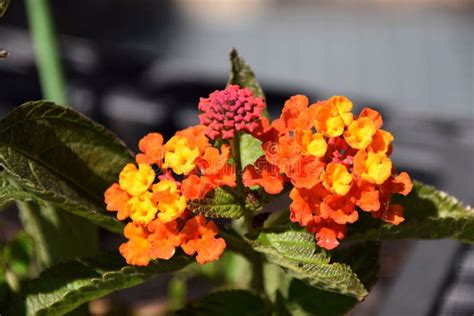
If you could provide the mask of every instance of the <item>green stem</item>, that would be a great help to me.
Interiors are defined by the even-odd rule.
[[[58,51],[58,47],[52,21],[51,13],[48,4],[48,0],[25,0],[25,4],[35,51],[40,82],[44,98],[63,105],[67,104],[65,89],[64,79]]]
[[[241,160],[240,145],[240,133],[236,132],[235,136],[234,137],[231,141],[232,151],[233,156],[236,167],[237,191],[241,194],[243,193],[244,186],[243,185],[241,176],[242,166]]]

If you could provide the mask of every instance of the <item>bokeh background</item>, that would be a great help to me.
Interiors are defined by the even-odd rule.
[[[270,114],[276,116],[286,98],[297,93],[307,94],[314,101],[341,94],[351,97],[357,109],[370,106],[382,111],[386,126],[396,137],[393,159],[400,170],[408,170],[414,177],[451,193],[467,204],[473,204],[474,150],[474,2],[469,0],[186,0],[167,1],[146,0],[51,0],[54,22],[60,41],[61,58],[65,71],[70,105],[111,129],[134,149],[140,136],[151,131],[160,131],[166,136],[197,121],[198,98],[226,85],[228,66],[227,53],[234,46],[252,67],[266,93]],[[373,292],[350,315],[474,315],[474,248],[452,241],[397,241],[384,243],[381,256],[381,277]],[[0,61],[0,115],[28,100],[42,99],[23,0],[13,0],[10,8],[0,23],[0,46],[10,52],[9,59]],[[161,313],[166,285],[157,281],[133,290],[122,291],[97,303],[92,310],[98,315],[106,315],[112,303],[141,314],[156,315]],[[7,239],[20,227],[14,209],[1,214],[9,224],[2,231],[2,238]],[[188,290],[189,299],[199,297],[204,283],[196,282]],[[113,247],[115,241],[108,242],[105,235],[105,247]]]

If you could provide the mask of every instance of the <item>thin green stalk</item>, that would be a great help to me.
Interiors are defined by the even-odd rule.
[[[63,73],[59,57],[58,47],[52,21],[51,13],[48,4],[48,0],[25,0],[25,4],[32,38],[36,56],[39,78],[44,98],[65,106],[67,103]]]
[[[98,230],[94,225],[84,219],[72,215],[49,203],[42,205],[32,202],[17,202],[20,211],[20,215],[26,231],[34,238],[37,251],[39,268],[43,269],[62,261],[79,256],[90,256],[96,254],[98,250]],[[66,107],[67,103],[65,84],[59,56],[57,40],[53,25],[53,21],[48,0],[25,0],[25,5],[35,52],[36,61],[43,98],[53,101]]]

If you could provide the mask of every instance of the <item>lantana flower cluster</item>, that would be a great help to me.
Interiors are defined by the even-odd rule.
[[[353,105],[347,97],[335,96],[327,100],[309,104],[309,99],[303,95],[296,95],[286,101],[280,117],[270,123],[267,118],[262,118],[259,128],[253,132],[253,136],[261,140],[264,154],[255,165],[247,166],[243,174],[243,183],[248,186],[260,185],[268,194],[278,194],[283,190],[285,183],[291,184],[292,188],[289,195],[292,201],[290,208],[290,219],[314,234],[318,245],[329,250],[335,248],[346,235],[347,225],[356,222],[359,217],[359,209],[396,226],[404,220],[402,205],[390,205],[392,194],[408,195],[412,188],[412,182],[406,171],[397,175],[389,157],[392,152],[393,135],[382,129],[383,121],[379,112],[369,108],[364,108],[357,117],[351,112]]]
[[[120,173],[118,182],[111,185],[105,193],[105,202],[109,211],[115,211],[119,220],[130,220],[125,227],[124,234],[128,241],[120,246],[119,251],[125,258],[128,264],[146,266],[150,260],[171,258],[179,246],[188,255],[197,254],[196,259],[201,265],[218,259],[226,247],[224,239],[216,237],[218,230],[216,224],[202,216],[193,214],[188,208],[188,201],[205,197],[209,191],[224,185],[235,188],[236,182],[235,168],[229,162],[229,148],[226,144],[218,148],[212,147],[205,134],[206,126],[197,125],[178,132],[165,143],[161,133],[151,133],[142,138],[139,143],[140,153],[136,155],[136,163],[127,164]]]
[[[229,84],[224,90],[212,92],[208,98],[202,98],[198,104],[200,124],[178,132],[165,143],[160,133],[150,133],[139,141],[140,153],[135,156],[135,163],[127,164],[120,173],[118,182],[111,185],[104,194],[107,210],[115,212],[118,220],[128,221],[123,232],[128,241],[118,248],[129,265],[147,265],[151,259],[170,259],[178,247],[202,264],[219,259],[226,246],[224,239],[218,237],[218,227],[213,221],[193,212],[190,205],[197,205],[217,188],[221,187],[244,199],[246,195],[257,188],[272,196],[290,191],[290,219],[315,235],[317,245],[327,249],[334,249],[346,235],[347,225],[357,222],[360,212],[366,212],[396,226],[404,220],[402,206],[390,204],[393,193],[407,195],[412,189],[411,177],[405,172],[397,174],[389,157],[392,152],[393,135],[382,129],[383,121],[379,112],[365,107],[357,117],[352,112],[352,102],[344,96],[338,96],[311,104],[306,96],[296,95],[286,101],[280,117],[272,121],[263,115],[266,106],[263,98],[255,98],[250,89]],[[264,154],[253,164],[246,166],[240,178],[236,175],[237,157],[231,146],[237,144],[241,133],[247,133],[261,141]]]

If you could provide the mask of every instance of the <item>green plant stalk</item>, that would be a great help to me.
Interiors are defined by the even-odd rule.
[[[56,208],[55,205],[47,204],[41,206],[33,202],[18,202],[17,206],[20,211],[20,216],[27,232],[34,238],[37,251],[38,267],[41,270],[62,261],[78,256],[95,255],[98,250],[98,232],[95,226],[84,220]],[[50,9],[47,0],[25,0],[25,4],[36,57],[39,77],[43,97],[63,106],[67,104],[64,79],[59,56],[57,43]]]
[[[67,103],[63,73],[58,52],[58,47],[53,27],[51,14],[47,0],[25,0],[25,5],[37,61],[38,72],[41,86],[44,98],[62,105],[66,105]]]
[[[184,307],[186,302],[186,298],[187,286],[185,278],[178,276],[174,276],[170,281],[168,287],[168,309],[171,311],[177,310]]]

